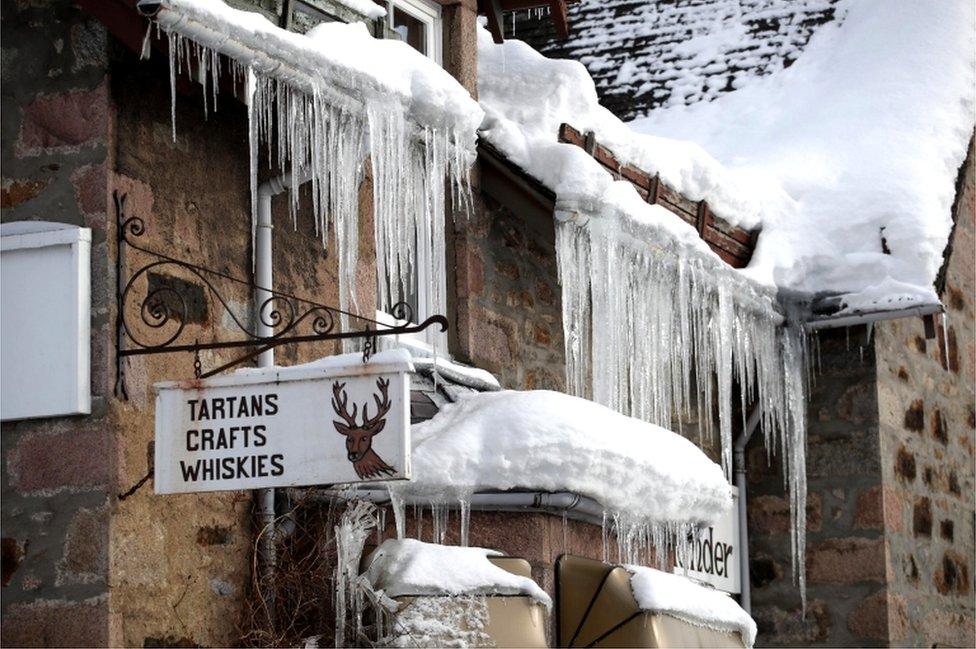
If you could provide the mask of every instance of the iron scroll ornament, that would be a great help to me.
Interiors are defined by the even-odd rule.
[[[338,340],[363,339],[363,362],[376,350],[379,337],[420,332],[438,324],[442,332],[448,329],[448,320],[442,315],[434,315],[414,325],[414,311],[406,302],[396,303],[389,311],[398,324],[392,325],[287,293],[267,289],[225,273],[172,257],[140,245],[139,240],[146,232],[145,220],[137,216],[125,216],[126,194],[114,192],[117,223],[116,397],[127,400],[124,359],[130,356],[185,352],[193,354],[195,377],[205,378],[234,367],[281,345]],[[149,277],[152,272],[173,271],[191,278],[202,286],[207,301],[228,316],[226,324],[243,336],[234,340],[189,341],[186,329],[190,313],[187,297],[174,284],[151,288]],[[231,307],[218,286],[218,281],[246,289],[249,296],[261,293],[269,296],[262,301],[257,312],[257,322],[273,331],[272,335],[263,336]],[[200,356],[201,350],[242,349],[244,353],[217,367],[203,371]],[[126,277],[126,254],[129,247],[149,257],[149,261]],[[342,330],[354,321],[361,328]]]

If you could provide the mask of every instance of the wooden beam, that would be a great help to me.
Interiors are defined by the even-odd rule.
[[[496,44],[500,44],[504,42],[504,32],[502,10],[500,0],[484,0],[478,3],[483,9],[487,17],[487,26]]]
[[[549,5],[551,18],[554,24],[556,35],[562,39],[568,38],[569,32],[568,9],[565,0],[550,0]]]

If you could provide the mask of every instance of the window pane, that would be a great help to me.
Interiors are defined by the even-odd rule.
[[[412,47],[425,55],[429,55],[427,44],[427,25],[420,20],[395,7],[393,13],[394,30],[399,34],[401,40],[405,41]]]

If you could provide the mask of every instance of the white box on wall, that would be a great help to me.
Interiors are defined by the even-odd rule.
[[[90,375],[90,257],[91,229],[60,223],[33,221],[19,221],[0,225],[0,420],[9,420],[91,413]]]

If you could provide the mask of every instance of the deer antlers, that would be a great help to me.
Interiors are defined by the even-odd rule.
[[[388,395],[389,380],[378,378],[376,383],[380,393],[373,395],[377,409],[373,417],[368,417],[368,402],[363,404],[362,413],[363,424],[357,424],[356,419],[358,411],[358,404],[352,403],[353,408],[351,413],[348,412],[348,396],[345,392],[345,383],[334,383],[332,405],[336,414],[343,419],[350,428],[370,429],[377,425],[389,411],[392,405]]]

